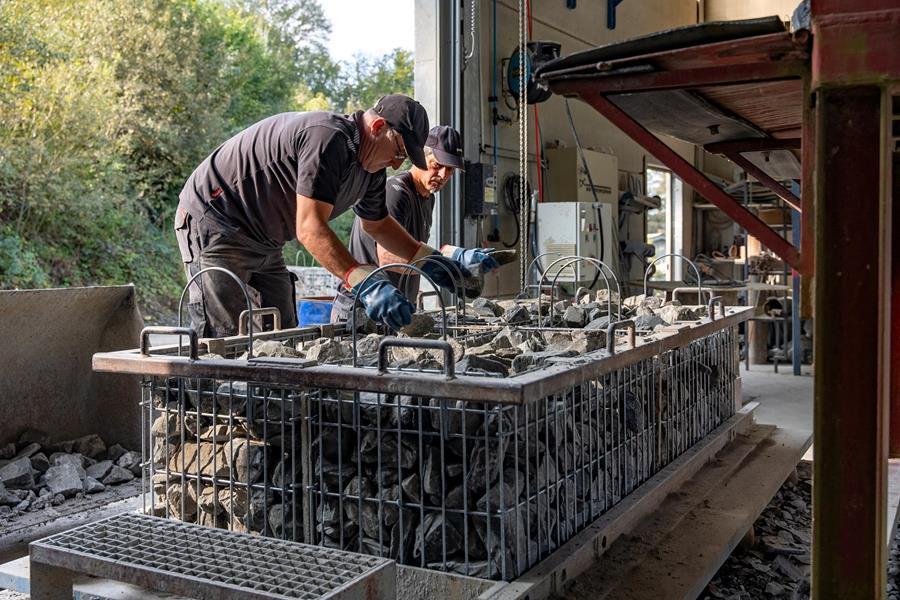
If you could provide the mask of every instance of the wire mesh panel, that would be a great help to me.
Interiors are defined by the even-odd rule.
[[[666,345],[648,346],[597,359],[567,358],[582,366],[568,370],[564,362],[530,372],[520,402],[505,405],[475,392],[478,378],[469,377],[462,386],[411,384],[414,393],[402,393],[394,375],[387,379],[376,370],[353,369],[341,386],[298,384],[300,377],[286,370],[246,369],[258,377],[241,379],[186,376],[145,376],[142,410],[149,435],[144,451],[151,513],[199,524],[264,535],[393,559],[405,564],[492,579],[513,580],[553,552],[734,414],[734,381],[738,374],[735,325],[707,326],[706,333]],[[186,370],[204,372],[203,359]]]

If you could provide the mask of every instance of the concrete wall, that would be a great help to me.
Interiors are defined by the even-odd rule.
[[[705,21],[737,20],[777,15],[786,21],[790,21],[790,16],[798,4],[798,0],[702,0],[703,17]]]

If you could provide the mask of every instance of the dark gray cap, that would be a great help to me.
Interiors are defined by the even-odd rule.
[[[448,126],[435,126],[429,132],[425,145],[431,149],[438,163],[444,166],[453,167],[462,170],[464,166],[463,151],[459,132],[453,128]]]
[[[377,101],[373,110],[386,121],[391,128],[399,133],[403,139],[406,151],[413,164],[420,168],[425,169],[427,165],[423,150],[429,129],[429,123],[427,113],[420,103],[407,96],[398,94],[384,96]]]

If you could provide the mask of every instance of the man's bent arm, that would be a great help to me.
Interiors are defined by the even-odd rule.
[[[381,261],[382,252],[387,252],[391,257],[399,259],[395,262],[408,262],[419,251],[420,243],[413,238],[392,216],[388,216],[383,219],[375,221],[361,219],[362,229],[377,242],[379,259]]]
[[[297,239],[316,260],[325,268],[343,281],[348,271],[359,265],[328,224],[328,220],[333,209],[333,205],[297,194],[296,231]]]

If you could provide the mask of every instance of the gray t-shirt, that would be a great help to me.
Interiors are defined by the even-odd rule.
[[[423,198],[417,192],[410,172],[403,172],[388,179],[386,187],[386,208],[389,215],[395,218],[406,231],[417,241],[426,242],[430,236],[433,209],[435,200],[433,193]],[[375,240],[363,230],[360,218],[355,218],[353,224],[348,248],[355,259],[362,264],[378,264]],[[402,291],[414,303],[419,287],[419,275],[410,274]],[[402,273],[388,272],[388,276],[395,285],[399,285]]]
[[[205,210],[213,210],[218,219],[239,228],[242,233],[263,245],[277,249],[296,236],[296,198],[298,194],[334,205],[330,218],[333,219],[352,207],[360,218],[379,221],[385,217],[385,169],[373,174],[364,170],[358,159],[362,112],[347,116],[324,112],[293,112],[274,115],[247,128],[222,144],[194,170],[180,194],[180,206],[199,217]]]

